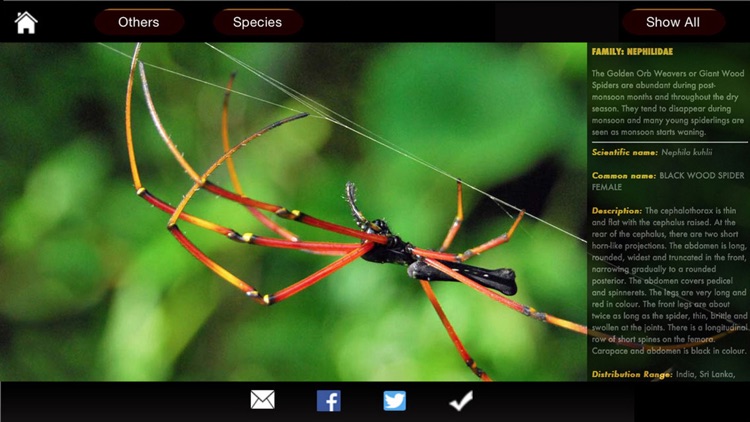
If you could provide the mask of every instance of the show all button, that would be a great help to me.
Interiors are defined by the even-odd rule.
[[[99,14],[95,19],[95,26],[102,33],[107,35],[122,36],[174,35],[181,30],[185,22],[183,16],[178,12],[172,9],[106,9]]]
[[[225,35],[234,36],[268,36],[278,35],[285,36],[297,33],[303,27],[303,20],[300,14],[291,9],[225,9],[218,13],[214,20],[214,25],[217,31]]]
[[[718,11],[710,8],[660,9],[653,9],[644,8],[631,10],[623,17],[622,26],[630,33],[635,35],[684,36],[708,36],[718,34],[725,26],[725,17]]]

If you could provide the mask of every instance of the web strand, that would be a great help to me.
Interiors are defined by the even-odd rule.
[[[309,112],[311,118],[323,119],[355,134],[362,138],[381,146],[434,172],[455,182],[459,182],[459,177],[442,168],[422,158],[413,152],[402,147],[347,117],[287,85],[234,56],[209,43],[204,43],[207,47],[249,72],[298,103],[307,110],[297,109],[256,96],[235,90],[231,90],[232,94],[253,100],[294,113]],[[499,198],[481,189],[469,181],[461,179],[462,184],[467,188],[472,190],[489,199],[501,208],[510,218],[514,218],[509,209],[520,212],[522,208]],[[155,69],[220,90],[226,91],[226,87],[192,76],[143,61],[145,66]],[[527,211],[524,216],[535,220],[586,245],[586,240],[566,229]],[[130,59],[129,55],[105,44],[101,45]]]

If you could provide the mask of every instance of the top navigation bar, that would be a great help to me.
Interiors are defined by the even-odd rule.
[[[33,2],[1,2],[2,41],[62,42],[101,41],[447,41],[519,42],[542,41],[566,42],[711,41],[750,41],[750,29],[744,9],[748,2],[671,2],[660,4],[649,2],[331,2],[165,2],[155,6],[153,2]]]

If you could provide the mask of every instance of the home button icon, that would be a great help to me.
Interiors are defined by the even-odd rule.
[[[15,20],[17,27],[17,34],[35,34],[36,29],[37,19],[32,16],[27,10],[23,12],[19,12],[18,16]]]

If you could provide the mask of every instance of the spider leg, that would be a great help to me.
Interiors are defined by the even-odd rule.
[[[240,149],[253,140],[276,128],[285,124],[307,116],[303,113],[286,118],[267,126],[246,138],[228,150],[201,175],[197,173],[182,155],[168,134],[159,117],[150,94],[143,63],[138,61],[137,57],[140,46],[137,46],[132,60],[126,100],[126,131],[131,169],[137,193],[143,188],[136,163],[132,137],[131,116],[132,88],[136,64],[138,64],[139,71],[147,105],[153,121],[162,139],[174,157],[194,182],[193,186],[183,198],[182,202],[176,207],[168,226],[175,224],[182,214],[185,207],[197,190],[203,188],[210,192],[245,206],[259,209],[276,215],[282,218],[292,220],[347,236],[383,244],[387,243],[387,238],[381,235],[365,233],[358,230],[332,223],[312,217],[297,210],[289,210],[280,206],[252,199],[240,194],[229,191],[207,180],[210,175],[222,164],[228,160]]]
[[[135,154],[131,121],[132,97],[135,69],[141,44],[137,44],[132,60],[126,95],[126,103],[125,124],[127,145],[132,178],[137,195],[159,209],[180,219],[205,229],[210,230],[238,241],[255,244],[264,244],[268,246],[290,248],[306,250],[306,248],[315,253],[335,255],[342,255],[357,247],[357,244],[318,242],[303,242],[289,240],[274,242],[269,238],[265,238],[258,236],[241,235],[233,230],[200,218],[184,212],[177,213],[177,209],[149,192],[141,182]],[[141,62],[140,69],[148,106],[155,124],[165,143],[183,168],[194,180],[201,180],[201,178],[184,158],[166,132],[153,105],[145,76]],[[268,130],[284,123],[277,123],[266,128]],[[286,120],[290,121],[302,116],[294,116]],[[227,197],[227,191],[223,191],[223,196]],[[252,242],[246,239],[252,238]],[[255,137],[261,135],[256,133]]]
[[[472,257],[509,241],[525,212],[521,211],[511,227],[507,232],[499,236],[473,248],[469,249],[457,257],[458,262],[462,262],[467,260]],[[445,252],[450,246],[457,233],[460,228],[464,218],[462,203],[462,184],[459,178],[457,182],[457,213],[446,237],[438,252]]]
[[[311,285],[366,253],[375,245],[371,242],[357,243],[310,242],[286,239],[278,239],[239,233],[234,230],[183,212],[184,207],[197,189],[204,187],[236,202],[251,206],[257,203],[267,208],[272,207],[277,210],[283,208],[248,199],[249,203],[244,202],[244,197],[225,190],[206,181],[207,177],[224,161],[230,158],[233,153],[251,140],[285,123],[305,116],[302,115],[293,116],[269,126],[253,135],[227,152],[202,175],[198,175],[179,152],[161,123],[150,96],[143,66],[137,59],[140,47],[138,43],[132,59],[126,95],[126,138],[132,177],[137,194],[148,202],[162,211],[171,214],[168,229],[178,241],[185,248],[207,267],[260,303],[268,305],[285,299]],[[296,249],[314,253],[342,256],[340,258],[314,274],[272,295],[261,295],[257,290],[211,259],[186,237],[177,225],[177,220],[183,220],[202,228],[216,232],[238,242],[270,247]],[[131,122],[132,96],[135,68],[138,62],[148,106],[154,122],[163,140],[182,167],[195,182],[189,194],[178,207],[174,207],[150,193],[141,182],[135,154]],[[324,228],[336,225],[309,217],[312,224]],[[301,212],[285,212],[300,219],[306,218]],[[371,235],[379,244],[387,241],[381,236]],[[361,239],[368,236],[352,236]],[[360,232],[352,230],[355,234]]]
[[[256,208],[251,206],[246,206],[246,208],[259,222],[287,240],[298,241],[300,237],[276,223]],[[232,86],[235,79],[236,73],[233,73],[227,85],[222,110],[222,122],[221,127],[222,143],[225,154],[230,150],[230,146],[228,130],[228,108],[230,95],[232,91]],[[235,190],[239,195],[244,196],[243,190],[239,181],[234,163],[233,157],[230,156],[227,160],[227,167],[231,182]],[[313,250],[308,252],[315,253]]]
[[[458,179],[457,186],[457,194],[458,200],[457,213],[445,239],[438,251],[434,251],[420,248],[413,248],[413,253],[418,256],[425,258],[427,257],[444,261],[464,262],[472,257],[510,241],[515,231],[524,215],[524,210],[520,211],[514,222],[509,230],[499,236],[459,254],[453,254],[444,252],[449,248],[460,228],[464,219],[462,204],[462,183]]]
[[[459,261],[462,262],[474,256],[501,245],[509,241],[519,224],[524,215],[524,211],[521,210],[515,220],[510,229],[505,233],[480,245],[470,249],[459,255]]]
[[[176,224],[169,227],[169,230],[183,247],[208,268],[243,292],[258,303],[267,306],[280,302],[309,287],[370,251],[376,245],[371,242],[364,242],[333,262],[309,276],[273,294],[263,294],[214,261],[203,252],[191,241],[185,235]],[[288,242],[292,245],[297,242]],[[280,243],[283,240],[277,239]]]
[[[462,343],[443,310],[436,297],[429,281],[423,280],[419,280],[421,285],[439,317],[455,347],[463,360],[472,371],[476,375],[484,381],[493,381],[481,368],[479,368]]]
[[[463,221],[461,181],[458,181],[458,208],[456,216],[440,249],[436,252],[414,248],[413,253],[423,258],[426,263],[498,302],[526,316],[572,331],[589,336],[603,338],[612,343],[635,349],[678,349],[695,347],[710,343],[728,334],[728,331],[697,342],[669,345],[656,345],[635,343],[615,336],[591,329],[583,325],[576,323],[545,313],[507,298],[452,270],[438,260],[463,262],[473,256],[503,244],[510,240],[523,216],[523,210],[518,216],[509,230],[502,235],[458,255],[445,253],[452,243]],[[470,355],[456,333],[436,297],[429,281],[420,280],[421,285],[462,359],[476,375],[485,381],[491,381],[490,377],[479,367]]]
[[[451,340],[462,359],[475,375],[484,381],[492,381],[492,379],[478,366],[465,347],[458,336],[439,302],[429,281],[423,280],[419,280],[421,285],[433,307],[438,315]],[[442,253],[449,248],[461,226],[463,220],[462,199],[462,185],[459,179],[457,186],[458,207],[456,216],[439,250]]]
[[[591,329],[584,325],[569,321],[537,310],[531,307],[524,305],[499,294],[464,276],[458,273],[451,271],[449,267],[435,259],[425,258],[427,264],[447,274],[451,274],[455,279],[490,298],[524,315],[543,322],[585,335],[605,339],[611,343],[635,349],[654,350],[667,350],[691,348],[712,343],[716,340],[732,333],[734,331],[726,331],[694,342],[677,344],[648,344],[632,342],[617,336],[612,335]]]
[[[464,219],[462,201],[462,184],[459,178],[457,182],[457,212],[453,222],[439,250],[441,252],[445,252],[450,246],[459,230]]]
[[[552,325],[585,335],[605,339],[607,342],[634,349],[654,350],[659,349],[664,350],[683,349],[697,347],[711,343],[723,337],[732,333],[732,331],[726,331],[694,342],[678,344],[644,344],[630,341],[617,336],[590,329],[586,326],[545,313],[507,298],[455,271],[440,261],[453,261],[462,262],[477,254],[498,246],[510,240],[523,215],[523,210],[519,215],[508,232],[483,244],[468,250],[464,254],[455,255],[443,252],[449,248],[460,227],[463,217],[461,201],[461,185],[459,180],[458,185],[458,195],[459,199],[457,214],[439,252],[413,248],[412,252],[423,259],[425,263],[463,283],[490,298],[524,315]],[[492,380],[477,365],[461,342],[439,303],[429,282],[424,280],[420,280],[421,284],[455,346],[464,361],[477,376],[484,380]]]

